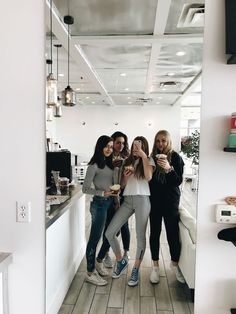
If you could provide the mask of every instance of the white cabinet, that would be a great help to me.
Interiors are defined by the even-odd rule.
[[[47,309],[46,313],[51,314],[57,314],[67,292],[73,278],[84,256],[86,247],[85,230],[85,195],[81,193],[78,197],[74,197],[72,201],[68,204],[65,212],[51,225],[46,229],[46,305]]]

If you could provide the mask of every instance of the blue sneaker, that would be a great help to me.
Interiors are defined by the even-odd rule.
[[[131,286],[136,286],[138,284],[139,280],[139,269],[137,268],[133,268],[132,271],[130,278],[128,281],[128,285]]]
[[[112,278],[119,278],[120,276],[124,271],[127,268],[128,264],[128,260],[127,260],[124,258],[123,258],[119,261],[117,261],[115,268],[112,275]]]

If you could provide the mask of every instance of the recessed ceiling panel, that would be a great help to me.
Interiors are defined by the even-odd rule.
[[[73,15],[75,22],[71,27],[72,35],[111,35],[146,34],[152,34],[154,28],[156,8],[157,8],[157,0],[118,0],[72,0],[68,1],[62,0],[54,0],[57,9],[60,13],[62,20],[64,15]]]
[[[146,69],[133,69],[135,70],[128,69],[124,69],[120,68],[122,69],[114,69],[116,70],[108,69],[97,69],[97,72],[99,76],[104,83],[109,93],[115,93],[140,92],[144,92],[145,88],[146,81],[147,71]]]
[[[81,46],[87,57],[90,63],[94,65],[92,66],[97,69],[131,69],[147,69],[150,56],[151,46],[149,45],[122,45],[124,46],[118,45],[107,46],[99,45],[81,45]]]

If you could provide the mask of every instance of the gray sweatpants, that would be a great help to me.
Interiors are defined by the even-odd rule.
[[[134,196],[124,196],[124,201],[121,206],[117,211],[110,223],[105,234],[115,254],[121,254],[119,243],[116,236],[117,233],[123,225],[133,213],[135,213],[136,229],[137,248],[136,255],[136,259],[142,259],[145,251],[146,245],[146,229],[150,211],[150,203],[149,196],[144,196],[136,195]]]

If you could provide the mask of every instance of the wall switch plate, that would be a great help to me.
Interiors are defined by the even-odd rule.
[[[16,204],[16,221],[18,222],[25,223],[29,223],[31,220],[31,202],[25,202],[25,203],[17,201]]]

